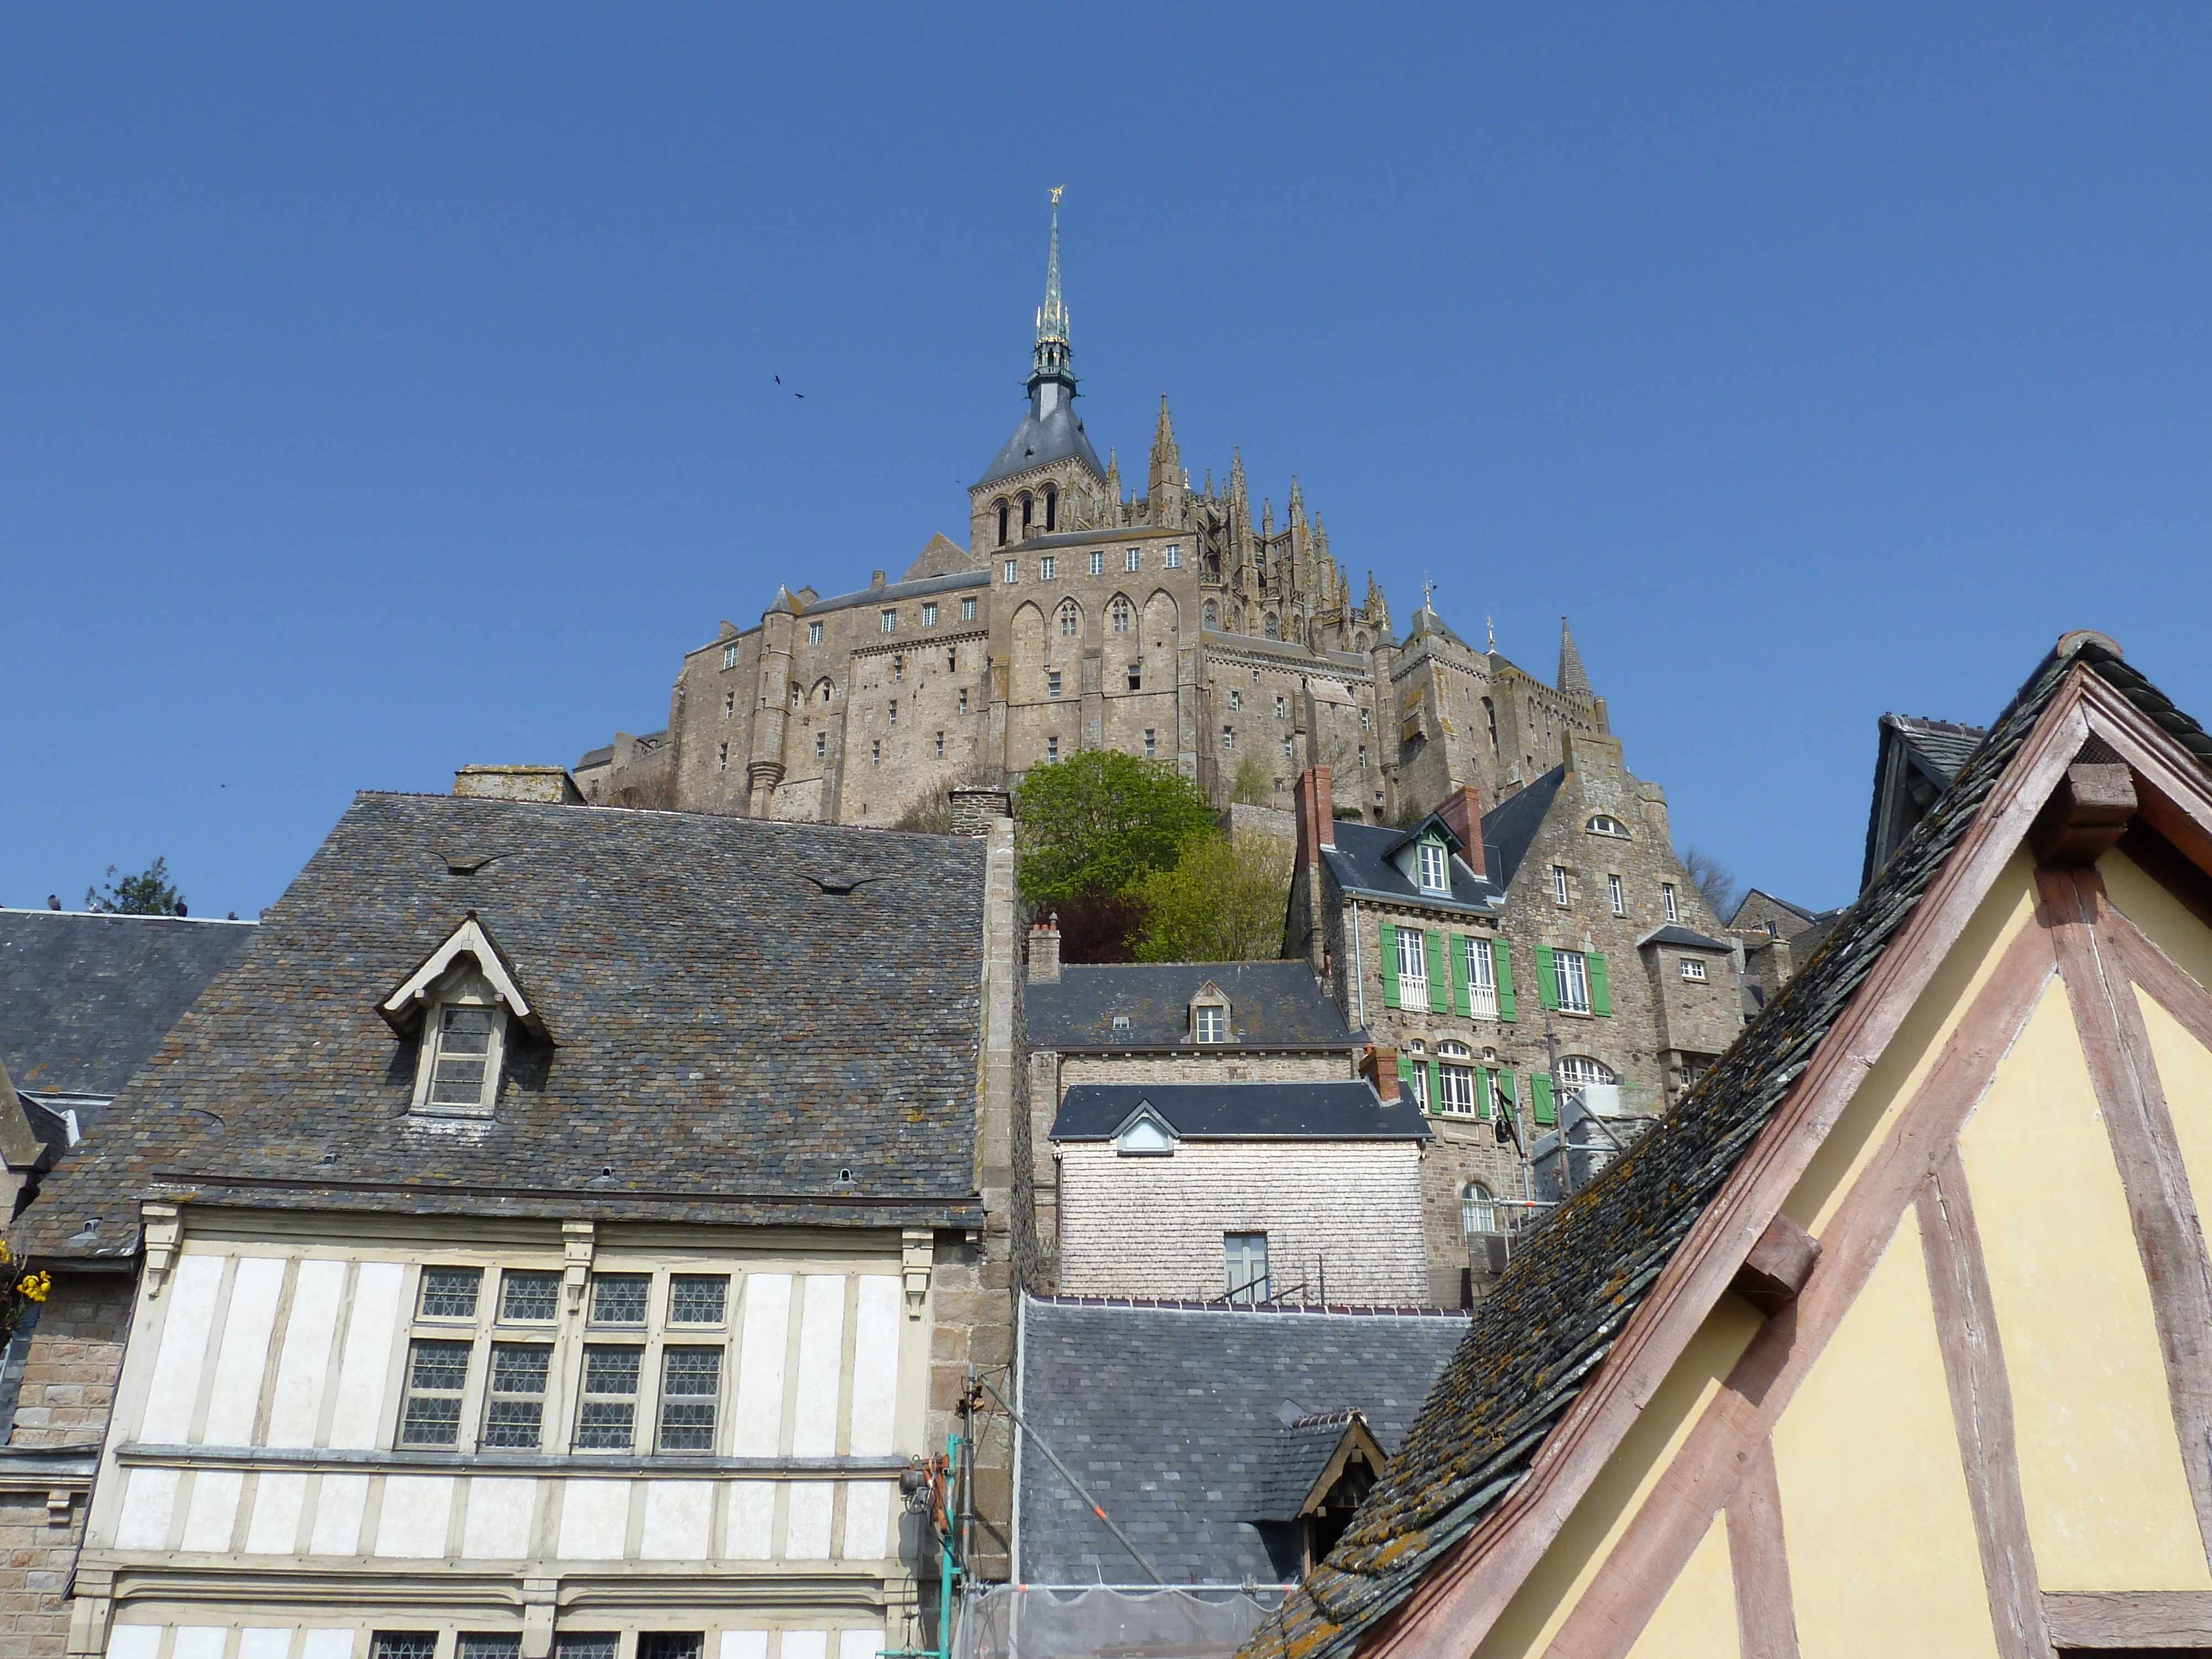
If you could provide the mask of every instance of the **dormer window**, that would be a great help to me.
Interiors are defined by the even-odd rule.
[[[1228,998],[1210,981],[1194,996],[1190,1006],[1190,1035],[1193,1041],[1201,1044],[1222,1044],[1231,1042],[1231,1006]]]
[[[1117,1157],[1173,1157],[1178,1142],[1176,1133],[1149,1102],[1142,1102],[1118,1129],[1114,1139]]]
[[[1448,856],[1445,848],[1435,842],[1425,842],[1419,846],[1419,884],[1425,891],[1443,892],[1449,890]]]
[[[1589,821],[1587,828],[1589,834],[1624,838],[1627,838],[1628,831],[1620,821],[1607,814],[1597,814]]]
[[[462,923],[379,1008],[386,1020],[401,1033],[421,1032],[410,1112],[435,1116],[489,1116],[495,1109],[510,1028],[520,1024],[541,1041],[551,1041],[542,1018],[523,993],[510,966],[471,910]]]
[[[427,1106],[489,1111],[496,1091],[503,1016],[497,1007],[453,1003],[442,1005],[434,1036],[427,1042]]]

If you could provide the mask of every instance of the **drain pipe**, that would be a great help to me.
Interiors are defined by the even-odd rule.
[[[1358,1021],[1362,1029],[1365,1027],[1364,1000],[1364,965],[1362,958],[1360,915],[1358,901],[1355,897],[1352,902],[1353,930],[1352,938],[1355,972],[1354,981]]]

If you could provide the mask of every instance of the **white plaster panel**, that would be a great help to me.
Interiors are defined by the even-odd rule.
[[[163,1627],[143,1625],[118,1625],[112,1627],[106,1650],[108,1659],[156,1659]]]
[[[804,1285],[794,1419],[793,1454],[803,1457],[835,1455],[842,1363],[842,1341],[846,1279],[843,1275],[806,1275]]]
[[[829,1637],[826,1631],[785,1631],[781,1637],[781,1659],[826,1659]]]
[[[361,1533],[369,1481],[366,1475],[325,1474],[322,1477],[310,1542],[312,1554],[349,1556],[359,1553]]]
[[[826,1559],[830,1557],[832,1513],[836,1483],[824,1480],[793,1482],[789,1489],[787,1535],[784,1554],[787,1559],[811,1561]]]
[[[447,1547],[455,1485],[453,1476],[390,1476],[385,1480],[375,1553],[384,1556],[422,1559],[444,1557]]]
[[[732,1559],[765,1560],[771,1558],[774,1504],[777,1483],[768,1481],[740,1481],[731,1484],[726,1553]]]
[[[180,1626],[175,1629],[172,1647],[172,1659],[222,1659],[229,1632],[229,1627],[197,1626]]]
[[[286,1265],[283,1259],[248,1257],[238,1261],[225,1325],[220,1345],[208,1415],[200,1442],[211,1445],[243,1446],[252,1442],[255,1415],[260,1404],[269,1346]]]
[[[287,1659],[292,1644],[293,1631],[289,1628],[250,1627],[241,1630],[237,1659]]]
[[[629,1482],[612,1480],[571,1480],[566,1483],[562,1510],[559,1555],[568,1559],[620,1559],[625,1553],[630,1488]]]
[[[179,1470],[141,1468],[130,1471],[115,1540],[117,1547],[125,1549],[164,1549],[167,1547],[171,1522],[181,1474]]]
[[[766,1659],[768,1636],[767,1631],[726,1631],[720,1638],[720,1659]]]
[[[400,1263],[364,1262],[358,1267],[329,1442],[334,1448],[366,1449],[376,1446],[403,1277]]]
[[[648,1482],[646,1486],[641,1555],[647,1560],[702,1561],[708,1556],[714,1484],[704,1480],[664,1480]]]
[[[231,1543],[244,1477],[240,1471],[201,1469],[196,1472],[184,1527],[180,1547],[186,1551],[228,1552]]]
[[[884,1632],[879,1629],[869,1630],[848,1629],[838,1633],[838,1659],[875,1659],[883,1651]]]
[[[884,1455],[892,1450],[899,1355],[901,1283],[896,1277],[881,1274],[860,1276],[858,1282],[854,1388],[849,1449],[856,1455]]]
[[[306,1631],[301,1659],[351,1659],[355,1645],[355,1632],[349,1629],[312,1629]]]
[[[163,1328],[137,1440],[153,1444],[179,1444],[185,1442],[197,1396],[216,1299],[222,1271],[222,1258],[187,1253],[173,1272],[167,1291],[170,1304]]]
[[[310,1260],[300,1262],[275,1384],[266,1441],[271,1446],[303,1448],[313,1446],[329,1368],[336,1321],[341,1304],[346,1266],[342,1261]]]
[[[738,1383],[734,1410],[734,1454],[738,1455],[772,1456],[778,1453],[792,1280],[788,1274],[756,1273],[747,1276],[738,1366]]]
[[[839,1555],[845,1559],[873,1562],[887,1555],[886,1537],[892,1486],[886,1482],[866,1481],[848,1483],[845,1519]]]
[[[464,1553],[471,1558],[501,1559],[522,1558],[530,1553],[530,1534],[534,1513],[537,1482],[521,1479],[489,1479],[479,1477],[471,1482],[464,1535]]]
[[[307,1478],[307,1474],[264,1471],[259,1475],[245,1547],[246,1553],[293,1554],[296,1550],[300,1522],[304,1506]]]

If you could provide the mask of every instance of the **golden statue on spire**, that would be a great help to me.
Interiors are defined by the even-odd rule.
[[[1056,208],[1066,186],[1063,185],[1060,186],[1052,187],[1050,191],[1052,204]]]

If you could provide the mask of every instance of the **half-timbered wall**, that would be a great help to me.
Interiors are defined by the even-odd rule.
[[[627,1659],[638,1630],[697,1631],[726,1659],[855,1659],[909,1638],[915,1537],[896,1490],[899,1471],[922,1446],[930,1331],[927,1250],[918,1263],[896,1231],[850,1237],[550,1226],[459,1233],[340,1243],[301,1235],[187,1239],[172,1265],[145,1275],[93,1510],[80,1593],[112,1592],[110,1653],[153,1659],[355,1659],[381,1629],[435,1632],[449,1656],[459,1632],[520,1632],[524,1654],[544,1653],[556,1631],[619,1632]],[[499,1352],[530,1351],[514,1375],[544,1376],[532,1446],[530,1404],[490,1389]],[[585,1398],[588,1354],[635,1362],[628,1433],[604,1383],[626,1364],[602,1362]],[[410,1404],[428,1352],[460,1387]],[[475,1278],[474,1299],[439,1290]]]

